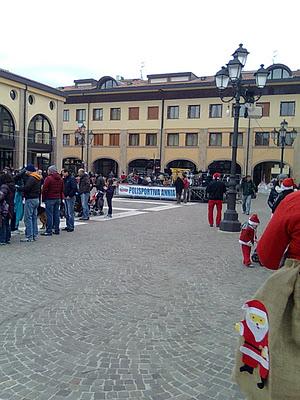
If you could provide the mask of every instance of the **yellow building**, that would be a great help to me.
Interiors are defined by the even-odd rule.
[[[231,156],[231,133],[233,129],[232,104],[221,102],[213,77],[197,77],[191,73],[166,74],[148,75],[148,81],[116,79],[104,77],[97,81],[93,79],[76,80],[74,86],[61,88],[67,97],[63,114],[63,153],[65,166],[81,166],[81,161],[90,170],[107,174],[112,170],[117,176],[123,171],[129,172],[134,168],[140,171],[150,170],[155,165],[160,165],[162,170],[174,167],[190,168],[196,170],[208,170],[229,173]],[[244,118],[244,108],[242,108],[239,126],[239,145],[237,159],[237,172],[242,174],[251,173],[258,183],[263,179],[268,180],[279,172],[280,150],[273,142],[270,132],[275,128],[280,128],[280,123],[284,118],[288,123],[288,129],[294,128],[300,132],[300,70],[292,72],[287,66],[275,64],[269,67],[270,75],[257,105],[260,109],[250,110],[251,118]],[[300,133],[293,144],[285,148],[284,157],[285,169],[300,181]],[[252,73],[244,73],[243,78],[255,91],[255,81]],[[263,114],[260,119],[254,118],[259,110]]]
[[[61,165],[62,155],[62,121],[63,107],[65,99],[64,93],[48,86],[25,78],[0,69],[0,171],[5,167],[20,168],[28,163],[32,163],[36,166],[45,170],[50,163]]]

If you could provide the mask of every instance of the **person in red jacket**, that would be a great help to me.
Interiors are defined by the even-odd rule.
[[[300,260],[300,191],[289,194],[289,195],[281,201],[258,243],[257,251],[260,261],[266,268],[274,270],[278,269],[281,265],[281,261],[284,255],[288,258]]]
[[[253,265],[250,260],[251,248],[254,244],[257,238],[256,237],[256,229],[260,222],[258,217],[257,214],[252,214],[254,215],[251,215],[247,222],[242,225],[242,227],[240,235],[239,242],[241,245],[242,252],[243,256],[243,262],[244,266],[248,267],[253,268]]]
[[[63,180],[57,171],[57,168],[53,165],[48,168],[48,175],[45,180],[42,190],[42,199],[45,203],[46,207],[46,217],[47,215],[46,231],[41,235],[46,236],[52,236],[52,233],[59,235],[60,231],[59,227],[60,223],[60,204],[64,197],[64,187]]]

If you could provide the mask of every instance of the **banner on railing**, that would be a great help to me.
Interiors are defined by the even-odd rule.
[[[131,185],[119,184],[117,194],[121,197],[149,198],[157,199],[161,199],[176,200],[176,192],[174,187],[163,187],[149,186]]]

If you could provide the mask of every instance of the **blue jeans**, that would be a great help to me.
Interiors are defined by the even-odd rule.
[[[25,234],[26,238],[31,239],[35,238],[38,234],[37,217],[37,211],[39,204],[39,200],[40,199],[37,198],[33,199],[25,199],[24,212]]]
[[[60,218],[60,208],[59,210],[60,204],[60,199],[48,199],[50,200],[45,200],[46,210],[47,221],[46,226],[46,232],[52,235],[52,231],[59,232]]]
[[[69,229],[74,229],[74,210],[75,200],[75,196],[72,197],[68,199],[65,199],[65,207],[66,223],[66,227]]]
[[[3,217],[2,218],[1,216],[2,220],[0,223],[0,243],[7,243],[10,241],[11,233],[9,221],[9,217],[7,216]]]
[[[251,195],[243,195],[242,204],[242,209],[244,213],[249,214],[250,214],[251,202]]]
[[[88,193],[83,193],[80,195],[82,206],[82,212],[83,210],[82,218],[87,219],[89,219],[89,208],[88,203],[90,195],[89,191]]]

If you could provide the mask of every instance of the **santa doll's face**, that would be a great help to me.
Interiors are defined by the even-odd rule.
[[[246,322],[249,328],[254,336],[256,341],[259,342],[264,338],[268,331],[268,320],[266,314],[265,316],[257,314],[254,312],[247,312],[246,315]]]

